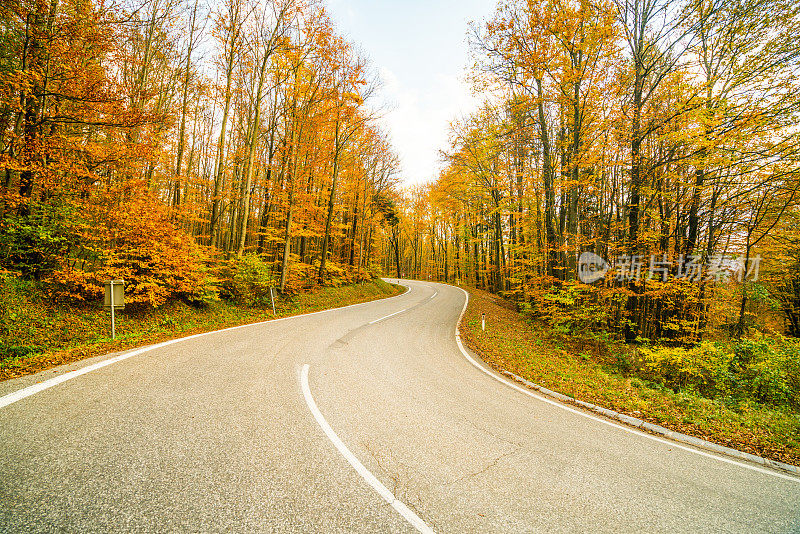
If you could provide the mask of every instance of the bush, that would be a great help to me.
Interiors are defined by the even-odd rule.
[[[38,280],[57,269],[59,265],[59,258],[65,255],[71,247],[70,233],[66,221],[72,217],[70,210],[63,206],[53,206],[45,204],[33,204],[31,208],[31,214],[26,216],[7,214],[0,222],[0,266],[10,269]]]
[[[143,307],[158,307],[171,298],[179,298],[191,303],[207,303],[216,299],[216,289],[206,267],[207,256],[204,248],[199,246],[192,236],[176,225],[174,215],[153,194],[144,181],[134,181],[107,184],[107,188],[84,195],[71,190],[59,190],[25,200],[26,210],[7,210],[0,219],[0,267],[28,279],[46,282],[40,289],[47,290],[47,297],[69,301],[96,301],[102,297],[105,281],[112,279],[126,280],[126,302]]]
[[[729,371],[733,355],[722,350],[714,343],[704,342],[690,349],[679,347],[642,348],[638,351],[637,374],[649,380],[658,382],[676,391],[692,389],[704,396],[712,398],[729,393]]]
[[[46,302],[41,293],[41,284],[14,274],[0,271],[0,360],[12,359],[25,356],[32,353],[39,352],[46,341],[42,336],[37,335],[41,327],[54,331],[46,322],[49,310]]]
[[[29,355],[38,353],[42,351],[42,348],[34,345],[7,345],[1,342],[0,343],[0,361],[7,360],[11,360],[24,357]]]
[[[748,396],[759,402],[775,405],[788,404],[800,407],[800,343],[786,338],[776,338],[758,335],[751,339],[743,339],[733,344],[735,359],[735,369],[739,387],[745,391]]]
[[[257,254],[247,254],[239,258],[234,258],[226,262],[221,272],[220,289],[222,297],[228,300],[247,305],[264,305],[270,303],[270,287],[275,287],[276,280],[272,276],[269,265]]]
[[[89,211],[84,215],[92,226],[91,230],[75,228],[81,239],[70,255],[59,259],[59,268],[46,278],[53,297],[74,301],[96,300],[102,298],[105,280],[121,279],[126,281],[125,296],[126,304],[153,307],[162,306],[168,299],[177,298],[192,303],[208,303],[217,299],[217,287],[206,266],[207,255],[204,249],[189,235],[176,226],[165,209],[150,199],[146,198],[139,202],[132,202],[122,205],[118,211],[93,213]]]
[[[634,373],[646,379],[659,383],[676,391],[693,390],[708,398],[741,401],[749,400],[764,404],[800,408],[800,343],[783,337],[758,336],[729,343],[715,342],[704,342],[692,348],[671,347],[643,348],[638,351]]]
[[[524,295],[531,301],[517,306],[531,317],[544,319],[557,333],[568,334],[606,333],[620,337],[624,334],[629,341],[651,339],[678,345],[690,345],[697,342],[705,326],[705,306],[699,301],[702,293],[698,284],[682,279],[671,279],[667,281],[648,279],[639,281],[635,293],[628,284],[610,280],[600,284],[587,285],[575,280],[561,281],[553,277],[544,276],[531,278],[525,282],[525,291],[515,291],[516,296]]]
[[[316,284],[316,278],[318,271],[318,263],[317,266],[299,261],[299,256],[293,253],[290,256],[290,262],[283,294],[294,294],[312,287]]]
[[[771,299],[781,311],[785,317],[787,334],[794,337],[800,338],[800,209],[796,208],[788,210],[774,234],[776,238],[768,243],[770,259],[764,266],[763,281]]]
[[[529,317],[542,318],[558,333],[567,334],[582,334],[613,330],[614,315],[621,299],[624,299],[624,295],[615,294],[614,290],[583,284],[576,281],[569,281],[561,284],[544,284],[532,286],[529,290],[531,302],[519,305],[519,309]]]
[[[347,263],[339,263],[330,259],[326,263],[326,268],[325,285],[338,287],[355,283],[372,280],[378,276],[372,270],[365,270],[355,269]],[[315,267],[318,268],[319,263],[315,261]]]

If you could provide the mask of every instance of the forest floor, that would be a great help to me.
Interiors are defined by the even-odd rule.
[[[116,340],[111,339],[110,313],[97,306],[71,307],[48,304],[41,296],[16,293],[12,291],[2,296],[0,324],[0,380],[21,376],[97,355],[121,351],[189,335],[273,319],[272,306],[250,307],[219,300],[204,308],[193,307],[176,300],[156,309],[134,311],[128,310],[117,313]],[[379,280],[340,287],[325,287],[287,297],[276,298],[276,317],[284,317],[384,298],[404,292],[406,288]]]
[[[470,302],[460,328],[462,337],[470,348],[482,357],[485,362],[498,370],[506,370],[535,383],[568,396],[660,425],[670,429],[753,454],[795,465],[800,465],[800,415],[792,410],[745,402],[732,409],[721,402],[686,391],[676,392],[659,384],[620,372],[617,366],[620,357],[632,349],[624,344],[603,343],[574,336],[555,335],[547,326],[533,323],[516,311],[513,304],[483,290],[470,289]],[[486,331],[481,331],[481,313],[486,313]]]

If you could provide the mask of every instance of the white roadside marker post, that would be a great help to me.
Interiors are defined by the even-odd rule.
[[[481,319],[482,331],[485,331],[485,313],[482,313]]]
[[[273,311],[273,316],[276,317],[275,305],[274,301],[273,288],[274,287],[270,286],[270,293],[271,303]]]

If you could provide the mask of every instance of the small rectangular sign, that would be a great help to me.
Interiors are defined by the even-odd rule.
[[[105,282],[105,287],[104,306],[107,310],[111,308],[111,302],[112,290],[113,292],[114,310],[120,310],[124,309],[124,280],[113,280]]]

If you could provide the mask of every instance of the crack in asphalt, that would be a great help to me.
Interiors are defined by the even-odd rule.
[[[369,454],[373,459],[378,466],[393,482],[393,486],[391,490],[392,494],[397,498],[397,490],[400,485],[399,479],[399,475],[394,475],[387,468],[383,463],[378,456],[371,448],[368,444],[362,442],[362,445]]]
[[[477,430],[482,432],[491,437],[497,440],[517,448],[518,449],[524,447],[521,443],[510,440],[502,436],[496,434],[491,431],[476,424],[467,418],[466,422],[471,426]]]
[[[401,485],[399,474],[393,474],[387,467],[381,459],[378,453],[371,448],[369,444],[365,443],[361,443],[362,446],[372,458],[381,470],[388,478],[392,480],[393,485],[391,491],[395,498],[401,501],[419,517],[422,518],[423,514],[421,510],[424,506],[420,494],[410,495]],[[435,521],[428,517],[424,518],[434,531],[439,531]],[[402,499],[398,494],[398,489],[403,491]]]
[[[421,510],[424,508],[424,504],[420,495],[416,495],[412,496],[416,502],[411,502],[410,498],[405,500],[407,506],[413,510],[420,518],[423,514]],[[430,517],[426,517],[426,521],[434,532],[440,532],[444,529],[440,529],[437,523],[434,519]]]
[[[496,457],[488,464],[480,470],[466,474],[458,478],[446,483],[440,484],[442,486],[450,486],[457,483],[462,482],[468,479],[473,478],[485,473],[491,469],[497,466],[500,461],[514,455],[520,451],[523,448],[519,445],[514,444],[514,449],[510,451],[501,454]]]

